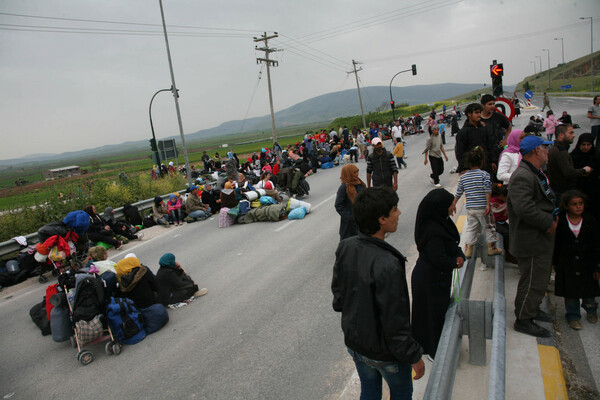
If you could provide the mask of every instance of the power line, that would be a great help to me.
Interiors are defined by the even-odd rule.
[[[153,26],[162,27],[162,24],[156,24],[133,22],[99,20],[85,19],[67,18],[47,16],[32,15],[9,13],[0,12],[0,15],[12,16],[19,17],[30,18],[45,19],[82,22],[100,23],[113,24],[132,25],[145,26]],[[196,26],[174,25],[167,25],[167,27],[172,28],[200,29],[211,30],[223,30],[242,31],[254,33],[261,32],[257,30],[240,29],[230,28],[222,28],[206,27]]]
[[[523,34],[518,34],[510,36],[506,36],[495,40],[484,40],[477,42],[471,42],[468,44],[468,48],[478,47],[495,43],[504,42],[515,40],[521,40],[525,37],[530,36],[535,36],[544,34],[564,29],[570,29],[581,26],[580,22],[566,25]],[[368,60],[370,63],[374,63],[383,61],[387,61],[398,58],[408,58],[421,55],[430,54],[437,54],[452,51],[466,49],[465,45],[457,45],[450,47],[445,47],[438,49],[428,49],[412,53],[404,53],[396,55],[373,59]]]
[[[138,32],[121,32],[117,31],[109,32],[105,32],[93,30],[85,31],[72,31],[56,29],[42,29],[20,28],[0,27],[0,30],[14,31],[31,32],[57,33],[72,34],[85,34],[108,35],[140,36],[152,36],[163,35],[159,32],[150,33]],[[178,36],[214,38],[241,38],[248,39],[249,35],[237,36],[233,35],[229,35],[205,33],[190,33],[180,32],[178,33],[169,33],[170,36]]]
[[[295,39],[290,37],[283,34],[281,34],[281,36],[298,43],[303,46],[308,48],[314,51],[324,55],[332,59],[340,62],[347,65],[347,61],[333,56],[327,53],[321,51],[317,49],[302,43]]]

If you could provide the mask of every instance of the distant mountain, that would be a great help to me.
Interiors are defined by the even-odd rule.
[[[338,117],[348,116],[360,114],[360,107],[356,88],[325,94],[306,100],[288,108],[275,113],[276,126],[285,127],[303,124],[330,121]],[[404,87],[391,87],[394,100],[397,104],[406,103],[412,105],[432,102],[457,96],[481,88],[480,84],[467,84],[446,83],[431,85],[420,85]],[[123,153],[148,147],[148,140],[140,140],[59,154],[37,154],[9,160],[0,160],[0,169],[4,166],[13,165],[35,164],[51,160],[55,162],[64,162],[69,160],[91,158],[101,155]],[[186,140],[195,141],[200,139],[237,133],[252,132],[269,129],[271,125],[270,115],[265,116],[224,122],[219,126],[194,132],[186,135]],[[384,86],[361,87],[361,94],[365,113],[372,111],[383,103],[389,102],[389,87]]]
[[[330,121],[338,117],[348,116],[360,114],[360,106],[356,89],[350,89],[326,94],[309,99],[288,108],[275,113],[276,126],[285,127],[301,124]],[[396,104],[407,103],[411,105],[427,103],[457,96],[464,93],[482,88],[480,84],[464,84],[446,83],[433,85],[419,85],[404,87],[392,87],[392,94]],[[216,127],[202,130],[188,135],[191,140],[202,138],[212,137],[226,133],[235,133],[252,132],[270,128],[270,115],[226,122]],[[389,86],[373,86],[360,89],[365,113],[373,111],[383,103],[389,103]]]

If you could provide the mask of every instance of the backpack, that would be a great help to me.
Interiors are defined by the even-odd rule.
[[[156,225],[156,223],[153,218],[151,214],[143,219],[142,224],[144,228],[148,228]]]
[[[103,313],[104,295],[104,286],[101,280],[97,278],[89,276],[87,276],[77,282],[75,292],[75,297],[73,303],[73,311],[72,313],[73,323],[81,320],[90,321],[97,315]]]
[[[107,307],[106,314],[110,327],[121,343],[128,344],[134,344],[139,342],[145,338],[146,334],[144,328],[142,315],[138,310],[131,299],[123,298],[110,297]]]

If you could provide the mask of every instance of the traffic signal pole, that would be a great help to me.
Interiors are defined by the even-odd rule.
[[[391,86],[392,88],[392,82],[396,76],[402,73],[412,71],[413,76],[417,74],[416,64],[412,64],[411,69],[404,70],[399,72],[394,75],[390,81],[389,87],[390,101],[390,105],[392,110],[393,116],[393,120],[395,120],[395,103],[393,99]]]

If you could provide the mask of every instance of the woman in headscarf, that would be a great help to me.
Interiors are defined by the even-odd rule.
[[[432,360],[435,356],[444,321],[444,317],[449,304],[453,269],[462,267],[465,257],[459,245],[460,235],[450,216],[454,214],[453,195],[444,189],[435,189],[427,194],[418,207],[415,228],[415,239],[419,255],[417,262],[412,274],[411,283],[413,300],[412,307],[412,321],[413,337],[424,347],[424,353],[429,355]]]
[[[510,133],[507,140],[507,148],[501,152],[499,159],[497,174],[497,179],[501,181],[506,185],[509,183],[510,177],[519,164],[522,157],[520,153],[520,144],[523,131],[518,129],[513,129]]]
[[[576,146],[570,154],[574,168],[578,169],[589,165],[593,169],[591,173],[577,178],[577,188],[588,196],[588,200],[586,204],[586,211],[591,213],[597,221],[600,221],[600,152],[594,145],[594,136],[590,133],[584,133],[579,136]]]
[[[166,306],[173,308],[177,308],[186,304],[198,297],[204,296],[207,292],[206,288],[199,289],[199,288],[176,260],[175,255],[171,253],[166,253],[160,257],[159,263],[160,267],[157,273],[156,278],[159,288],[159,293],[160,301]]]
[[[346,238],[353,236],[358,235],[358,227],[354,220],[352,208],[356,195],[366,187],[365,183],[359,178],[359,170],[357,166],[353,164],[348,164],[343,167],[341,171],[341,184],[338,189],[335,204],[335,209],[341,218],[339,231],[340,237],[340,241]]]
[[[155,196],[152,208],[152,216],[156,224],[162,225],[169,226],[169,221],[168,223],[169,217],[168,209],[163,199],[159,196]]]

